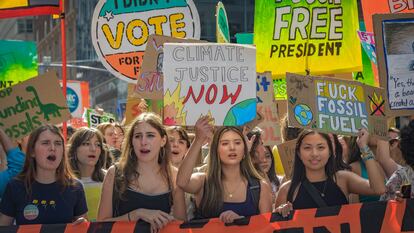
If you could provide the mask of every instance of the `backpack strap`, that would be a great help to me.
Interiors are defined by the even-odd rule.
[[[260,180],[256,178],[249,177],[248,179],[249,187],[248,186],[253,202],[254,206],[258,214],[259,213],[260,213],[259,207],[260,195],[261,188],[260,184]]]
[[[119,169],[117,165],[117,164],[114,165],[115,169],[114,180],[113,186],[112,201],[112,212],[113,212],[112,216],[115,217],[119,216],[119,196],[119,192],[117,187],[116,186],[116,178],[119,174]]]
[[[306,190],[310,195],[311,197],[316,203],[319,207],[326,207],[327,205],[325,201],[323,200],[319,194],[319,191],[309,182],[307,178],[305,178],[302,182],[302,184]]]

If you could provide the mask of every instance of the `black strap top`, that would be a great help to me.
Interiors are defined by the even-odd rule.
[[[314,186],[319,192],[322,198],[328,206],[336,206],[341,205],[348,204],[348,201],[345,195],[335,182],[331,179],[327,179],[327,180],[319,182],[311,182],[310,184]],[[301,184],[295,199],[292,204],[293,204],[293,209],[301,209],[316,208],[320,207],[316,203],[311,196],[303,186]]]

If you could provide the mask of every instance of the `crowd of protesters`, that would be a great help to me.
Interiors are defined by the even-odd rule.
[[[21,140],[14,142],[0,129],[1,161],[0,182],[0,225],[27,224],[76,223],[86,221],[144,221],[150,224],[152,232],[157,232],[171,221],[211,218],[217,218],[226,223],[231,223],[236,219],[273,211],[285,216],[295,209],[315,208],[361,202],[396,200],[414,197],[414,120],[399,130],[390,127],[388,141],[368,134],[367,129],[360,129],[357,135],[352,137],[288,127],[286,122],[281,122],[283,141],[297,139],[291,177],[276,173],[275,149],[263,142],[261,129],[257,127],[250,131],[242,127],[214,127],[209,116],[201,116],[191,131],[179,126],[166,127],[159,116],[147,111],[137,117],[128,125],[104,123],[95,128],[78,128],[66,141],[58,127],[50,125],[43,125]]]

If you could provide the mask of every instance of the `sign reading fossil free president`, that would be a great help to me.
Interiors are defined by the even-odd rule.
[[[287,72],[304,73],[307,69],[313,74],[322,74],[343,73],[361,70],[362,66],[360,45],[356,32],[359,28],[357,2],[346,0],[308,0],[304,1],[290,0],[255,0],[254,43],[257,47],[257,72],[271,71],[273,76],[282,77]]]
[[[213,117],[216,125],[242,125],[251,121],[256,117],[256,69],[255,48],[250,45],[202,43],[193,44],[187,43],[166,43],[164,46],[164,60],[163,64],[164,82],[163,88],[164,92],[164,124],[171,125],[194,125],[200,115],[209,115]],[[165,115],[166,112],[170,113],[175,112],[175,114]]]
[[[386,112],[388,112],[388,104],[384,89],[364,85],[356,81],[349,81],[330,78],[326,77],[306,76],[288,73],[286,79],[287,84],[288,106],[289,125],[302,128],[309,128],[325,132],[333,132],[338,134],[351,135],[355,135],[361,127],[367,128],[371,134],[377,135],[381,137],[386,137],[387,131]]]
[[[200,35],[200,22],[197,10],[192,0],[159,0],[155,1],[151,0],[142,0],[138,1],[128,0],[100,0],[95,9],[92,20],[92,41],[97,54],[105,67],[108,70],[117,77],[129,82],[135,83],[138,76],[143,59],[144,52],[149,35],[153,34],[170,36],[178,38],[192,38],[199,39]]]
[[[35,129],[45,123],[53,124],[57,124],[67,120],[70,118],[70,114],[57,78],[57,73],[50,72],[43,75],[39,76],[20,83],[11,87],[0,90],[0,126],[11,139],[19,139],[29,134]]]

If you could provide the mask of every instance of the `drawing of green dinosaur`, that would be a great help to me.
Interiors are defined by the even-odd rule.
[[[36,90],[33,86],[29,86],[25,88],[27,92],[33,92],[34,95],[38,103],[38,104],[40,111],[35,113],[40,114],[42,114],[43,112],[45,120],[50,121],[50,119],[49,115],[52,114],[54,118],[55,117],[61,116],[60,111],[60,110],[67,109],[67,107],[61,107],[53,103],[45,104],[43,104],[40,100],[40,99]]]

